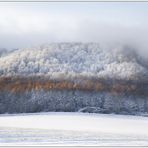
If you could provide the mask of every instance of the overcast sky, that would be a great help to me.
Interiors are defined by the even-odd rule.
[[[35,46],[40,44],[52,42],[67,42],[71,41],[76,42],[98,42],[108,44],[130,44],[135,46],[138,48],[142,48],[146,50],[148,46],[148,3],[142,2],[122,2],[97,2],[99,3],[91,2],[82,2],[84,3],[76,2],[52,2],[46,3],[40,2],[31,2],[27,3],[19,2],[8,3],[0,2],[0,48],[22,48],[31,46]]]

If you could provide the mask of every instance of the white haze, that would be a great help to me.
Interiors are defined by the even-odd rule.
[[[1,42],[0,44],[0,48],[10,48],[8,49],[17,48],[22,48],[39,45],[44,43],[55,42],[98,42],[106,48],[112,48],[120,46],[128,46],[137,50],[141,54],[146,57],[148,56],[148,45],[147,41],[148,37],[148,20],[146,16],[148,12],[137,6],[141,6],[141,4],[136,4],[136,11],[131,5],[128,11],[122,9],[127,5],[122,5],[116,6],[115,2],[110,7],[105,4],[101,7],[102,6],[98,6],[101,8],[100,12],[97,12],[97,8],[95,6],[96,12],[93,12],[93,7],[88,5],[83,5],[78,3],[73,7],[67,5],[63,6],[59,4],[55,4],[55,6],[51,9],[55,9],[55,11],[51,10],[50,12],[50,4],[49,9],[42,6],[44,8],[37,7],[36,9],[28,4],[28,7],[19,6],[15,5],[11,5],[7,6],[7,4],[1,5],[0,14],[0,38]],[[81,8],[76,10],[76,5]],[[68,7],[74,8],[71,11]],[[68,11],[66,12],[62,9],[64,8]],[[108,7],[112,9],[107,11]],[[131,11],[129,10],[131,6]],[[86,7],[84,10],[84,6]],[[112,10],[113,8],[116,10]]]

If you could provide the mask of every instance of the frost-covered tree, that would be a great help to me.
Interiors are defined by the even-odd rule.
[[[139,61],[136,55],[135,56],[135,51],[128,49],[128,50],[123,47],[119,47],[114,49],[106,49],[102,48],[99,44],[95,43],[52,43],[47,45],[43,45],[39,47],[35,47],[33,48],[16,50],[9,54],[5,56],[0,58],[0,74],[4,76],[9,75],[24,75],[45,74],[51,77],[55,73],[62,73],[66,75],[73,73],[73,75],[77,75],[86,73],[90,73],[98,77],[111,77],[111,78],[115,77],[121,79],[129,79],[134,77],[140,74],[143,75],[147,75],[148,70],[141,58]]]

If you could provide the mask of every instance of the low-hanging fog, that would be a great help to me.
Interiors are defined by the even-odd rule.
[[[105,48],[116,48],[120,46],[127,46],[133,48],[146,58],[148,55],[148,41],[147,43],[148,35],[148,3],[142,3],[138,2],[128,3],[125,2],[121,3],[114,2],[110,3],[104,3],[100,2],[96,3],[59,3],[24,3],[0,3],[0,48],[5,48],[9,49],[18,48],[23,48],[32,46],[36,46],[41,44],[53,42],[97,42]]]

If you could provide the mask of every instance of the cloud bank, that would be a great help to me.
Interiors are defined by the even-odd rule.
[[[134,12],[131,16],[130,11],[124,15],[124,10],[119,11],[118,16],[115,12],[111,14],[107,13],[108,14],[94,12],[92,15],[89,11],[84,13],[72,11],[67,11],[70,13],[66,13],[61,10],[56,10],[56,13],[52,11],[48,11],[43,9],[38,8],[38,9],[31,8],[27,11],[26,7],[22,9],[15,6],[5,6],[1,6],[0,13],[0,38],[1,42],[0,44],[0,48],[10,48],[8,49],[17,48],[22,48],[39,45],[44,43],[55,42],[98,42],[106,48],[110,48],[120,46],[129,46],[136,49],[144,56],[148,57],[148,45],[147,41],[148,35],[148,21],[146,17],[141,19],[141,15],[136,15],[139,13],[135,13],[135,17],[137,17],[137,21],[134,17]],[[140,13],[141,9],[138,9],[135,11]],[[83,6],[82,9],[83,12]]]

